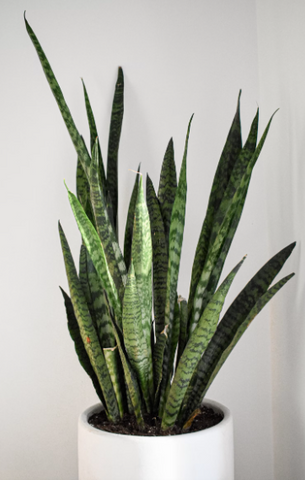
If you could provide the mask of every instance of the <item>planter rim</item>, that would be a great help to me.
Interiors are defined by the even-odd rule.
[[[93,414],[103,409],[102,403],[98,403],[86,409],[79,417],[79,423],[84,428],[93,434],[100,436],[104,436],[132,438],[135,441],[148,442],[159,440],[159,441],[166,442],[180,441],[191,435],[199,435],[203,436],[207,435],[213,430],[214,432],[224,430],[226,426],[232,419],[232,414],[228,408],[220,403],[209,399],[204,399],[202,403],[208,407],[212,407],[215,411],[223,414],[224,416],[220,423],[211,427],[199,431],[175,435],[161,436],[153,436],[133,435],[114,433],[98,429],[88,423],[88,418]]]

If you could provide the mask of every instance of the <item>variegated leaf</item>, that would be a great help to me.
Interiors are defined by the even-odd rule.
[[[53,93],[71,138],[86,174],[90,164],[91,160],[83,141],[76,127],[59,85],[54,74],[52,69],[44,52],[34,32],[24,16],[25,23],[27,31],[32,41],[37,53],[43,69],[50,87]]]
[[[100,276],[103,287],[107,295],[108,300],[114,312],[116,321],[121,328],[121,304],[115,284],[109,270],[104,249],[97,233],[84,211],[81,205],[73,193],[68,190],[68,195],[71,207],[84,242],[94,266],[99,276]]]
[[[179,180],[172,212],[170,229],[169,244],[169,258],[167,278],[167,285],[165,311],[165,326],[168,325],[168,329],[167,333],[168,337],[164,349],[164,354],[158,357],[163,358],[162,375],[162,379],[156,378],[156,384],[160,386],[160,403],[159,414],[161,417],[166,399],[166,392],[171,370],[169,363],[171,357],[172,337],[177,290],[178,279],[183,238],[185,218],[187,185],[186,172],[186,164],[189,136],[193,115],[189,123],[186,137],[184,153],[180,171]],[[156,371],[161,371],[160,367],[156,366]]]
[[[152,364],[151,338],[152,318],[152,246],[149,216],[144,196],[142,174],[139,181],[138,195],[135,210],[134,225],[133,230],[132,253],[132,259],[139,296],[142,315],[142,325],[147,351],[148,365],[149,363],[148,374],[149,389],[151,401],[153,400],[154,392],[153,367]]]
[[[118,152],[123,118],[124,108],[124,79],[122,67],[119,67],[112,107],[111,119],[109,135],[108,147],[107,170],[107,187],[109,191],[112,202],[113,217],[114,225],[117,237],[118,237],[118,223],[117,219],[118,207]]]
[[[115,394],[103,353],[100,344],[97,333],[94,327],[76,270],[70,249],[61,225],[59,223],[59,229],[61,242],[69,286],[73,308],[80,332],[81,337],[92,366],[97,377],[105,399],[107,415],[113,421],[119,420],[119,411]]]
[[[157,197],[151,180],[147,174],[146,191],[147,205],[150,219],[153,257],[153,288],[154,310],[154,317],[156,334],[160,334],[164,328],[164,319],[166,295],[168,261],[168,247],[166,243],[166,239],[163,220],[162,217],[159,202]]]
[[[131,258],[131,252],[132,240],[134,220],[135,209],[137,198],[138,193],[138,189],[140,174],[139,176],[140,170],[140,164],[139,164],[135,181],[130,201],[129,206],[126,223],[125,229],[124,246],[124,257],[127,271],[129,269]]]
[[[164,225],[164,229],[166,240],[167,250],[168,248],[171,217],[171,216],[176,193],[177,185],[176,168],[174,158],[174,150],[173,141],[171,138],[167,147],[162,165],[158,193],[158,197],[159,203]]]
[[[122,319],[124,343],[130,363],[138,378],[143,395],[147,411],[150,413],[152,408],[153,394],[150,390],[149,380],[150,376],[151,361],[147,348],[147,344],[143,329],[141,304],[139,296],[135,274],[132,261],[130,267],[128,274],[128,279],[124,294]]]
[[[182,402],[194,372],[208,344],[216,329],[220,313],[225,299],[232,282],[244,259],[232,270],[209,302],[200,319],[186,346],[179,362],[167,400],[162,419],[162,427],[164,430],[174,425],[178,416]]]

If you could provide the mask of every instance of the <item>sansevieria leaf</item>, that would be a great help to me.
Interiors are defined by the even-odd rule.
[[[158,335],[164,330],[164,319],[166,296],[168,261],[168,248],[163,220],[159,202],[157,197],[150,177],[147,174],[146,191],[147,205],[150,219],[152,243],[153,261],[153,290],[154,310],[155,330]]]
[[[160,208],[161,213],[164,225],[164,230],[166,239],[167,247],[168,248],[171,219],[171,216],[176,193],[177,185],[176,168],[174,158],[174,150],[173,139],[171,139],[168,144],[162,165],[158,193],[158,197]]]
[[[244,260],[244,258],[232,271],[227,277],[213,296],[203,313],[197,326],[190,338],[180,359],[177,369],[166,403],[162,420],[162,428],[166,429],[174,425],[179,413],[183,399],[194,372],[206,348],[216,329],[222,307],[228,291],[235,276]]]
[[[72,303],[70,298],[64,290],[60,288],[63,296],[65,304],[68,323],[68,329],[75,346],[75,350],[77,354],[80,363],[84,369],[91,379],[97,394],[101,401],[104,406],[107,405],[99,382],[96,374],[91,364],[89,356],[86,350],[81,336],[79,327],[74,312]]]
[[[279,272],[294,248],[295,242],[282,250],[268,261],[257,273],[244,288],[231,305],[220,322],[214,335],[211,340],[200,362],[196,371],[196,377],[193,382],[192,387],[186,396],[186,401],[183,407],[182,421],[186,421],[188,417],[191,413],[194,405],[198,405],[214,371],[224,352],[232,343],[236,334],[247,318],[251,311],[267,291],[274,278]]]
[[[73,308],[79,327],[81,337],[92,366],[97,377],[105,399],[107,415],[113,421],[117,421],[120,416],[117,401],[105,360],[99,341],[98,336],[93,324],[75,267],[69,246],[60,223],[59,228],[61,242],[69,286]]]
[[[94,266],[99,276],[100,276],[103,287],[107,295],[108,300],[114,312],[116,321],[121,328],[121,316],[122,312],[121,305],[116,287],[110,272],[103,247],[98,235],[92,224],[86,215],[81,205],[73,193],[68,190],[68,194],[71,207],[77,223],[85,245],[92,260]]]
[[[189,297],[189,305],[192,307],[196,288],[204,267],[209,246],[214,217],[215,217],[231,176],[232,170],[238,157],[242,147],[240,116],[240,92],[239,94],[237,108],[220,160],[215,174],[209,199],[207,211],[200,235],[196,250],[192,271],[191,282]]]
[[[110,222],[104,196],[99,179],[98,164],[98,140],[96,140],[92,153],[92,159],[89,176],[90,180],[90,191],[91,201],[93,208],[96,225],[96,229],[101,240],[106,257],[108,266],[120,298],[122,300],[124,292],[124,287],[127,280],[127,273],[125,263],[111,222]]]
[[[85,84],[83,80],[82,80],[87,116],[89,126],[90,136],[90,140],[91,152],[98,138],[98,134],[95,120],[91,105]],[[106,192],[106,179],[103,161],[100,145],[98,143],[98,163],[101,182],[103,191]]]
[[[143,329],[141,305],[134,269],[132,261],[128,273],[128,279],[124,294],[122,319],[124,343],[130,363],[139,380],[148,413],[151,412],[152,404],[152,394],[149,382],[152,365],[147,348],[147,344]]]
[[[162,375],[162,379],[156,378],[156,384],[160,386],[160,402],[159,415],[161,416],[165,401],[166,393],[169,382],[172,369],[172,365],[169,365],[169,359],[172,358],[172,351],[174,347],[172,335],[176,301],[178,279],[183,238],[185,218],[187,185],[186,170],[186,165],[189,136],[193,115],[189,122],[186,138],[184,152],[175,199],[172,211],[169,240],[169,256],[167,278],[167,286],[165,310],[165,318],[164,325],[168,326],[167,337],[167,341],[164,347],[164,354],[159,356],[159,360],[163,358]],[[156,371],[160,371],[160,368],[157,364]]]
[[[97,273],[92,261],[85,246],[83,244],[81,248],[79,274],[80,281],[90,313],[99,337],[100,343],[103,348],[113,347],[116,345],[112,323],[110,317],[109,307],[100,277]]]
[[[135,209],[132,246],[132,260],[141,309],[142,317],[142,328],[146,346],[148,367],[147,372],[148,376],[150,401],[153,401],[154,390],[153,369],[152,361],[151,340],[152,318],[152,245],[149,215],[144,196],[142,174],[139,181],[138,194]]]
[[[124,110],[124,78],[122,69],[119,68],[113,101],[108,145],[107,172],[107,186],[112,203],[114,227],[117,235],[118,235],[118,224],[117,220],[118,202],[118,154]]]
[[[124,246],[124,258],[127,271],[130,265],[131,257],[132,236],[133,232],[134,220],[135,208],[138,194],[139,182],[140,175],[136,174],[135,182],[134,185],[129,205],[126,223],[125,229]],[[139,164],[137,172],[140,173],[140,164]]]
[[[91,161],[80,135],[76,127],[59,85],[54,74],[52,69],[44,52],[34,32],[24,16],[25,23],[27,31],[32,41],[37,53],[43,69],[50,87],[53,93],[71,138],[84,169],[86,173]]]

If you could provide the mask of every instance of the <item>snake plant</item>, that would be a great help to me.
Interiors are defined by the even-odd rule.
[[[136,178],[128,210],[123,253],[118,243],[118,154],[124,107],[124,73],[119,67],[112,107],[108,145],[107,166],[105,170],[95,121],[88,94],[84,82],[83,88],[90,133],[90,146],[89,150],[77,129],[56,78],[35,34],[25,18],[26,26],[77,153],[77,175],[76,196],[67,188],[68,196],[82,239],[78,272],[75,266],[65,234],[59,223],[59,232],[70,292],[70,296],[63,290],[68,326],[80,363],[90,377],[110,421],[119,422],[125,412],[133,413],[140,427],[144,425],[143,413],[160,416],[164,431],[176,424],[187,428],[196,414],[207,391],[221,367],[253,319],[294,274],[286,276],[271,286],[274,279],[293,250],[295,243],[286,247],[269,260],[248,283],[220,319],[222,307],[231,284],[243,262],[244,257],[219,285],[219,281],[227,255],[241,216],[252,172],[268,134],[272,117],[258,142],[258,110],[255,116],[246,142],[242,146],[240,116],[240,93],[238,97],[237,109],[215,175],[193,263],[188,301],[177,295],[177,286],[185,220],[187,183],[186,175],[188,144],[192,118],[188,126],[183,157],[178,180],[176,174],[173,141],[169,140],[162,166],[158,192],[148,175],[146,181],[146,200],[144,195],[143,176],[139,173]]]

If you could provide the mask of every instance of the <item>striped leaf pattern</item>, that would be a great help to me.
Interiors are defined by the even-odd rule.
[[[162,428],[167,429],[174,425],[178,416],[183,399],[194,372],[208,344],[216,329],[221,310],[228,291],[235,276],[244,260],[244,258],[232,271],[223,282],[206,307],[195,330],[189,340],[181,357],[167,400],[162,420]]]
[[[158,194],[158,198],[161,212],[164,224],[164,229],[168,246],[169,240],[169,234],[170,230],[171,216],[175,198],[177,186],[176,168],[174,158],[174,152],[173,139],[170,139],[169,143],[167,147],[162,165],[159,184]]]
[[[61,241],[71,298],[63,291],[69,330],[80,362],[90,378],[110,420],[118,421],[126,411],[134,413],[140,426],[144,425],[143,414],[149,412],[162,418],[162,428],[167,429],[176,423],[188,427],[196,416],[203,397],[226,359],[257,314],[289,280],[293,274],[287,276],[270,287],[273,280],[293,250],[295,244],[291,244],[268,261],[244,288],[228,309],[218,324],[218,319],[228,289],[240,265],[236,267],[216,291],[227,255],[239,223],[253,170],[268,133],[272,116],[257,146],[258,111],[253,121],[246,143],[242,146],[240,116],[240,91],[235,115],[218,164],[194,259],[188,302],[177,295],[177,287],[185,219],[187,182],[186,177],[186,159],[192,117],[189,123],[178,185],[175,166],[173,140],[169,141],[163,161],[157,195],[149,176],[146,185],[147,207],[144,198],[142,175],[137,175],[129,206],[125,231],[124,258],[118,243],[118,154],[124,110],[124,73],[119,67],[113,100],[109,133],[106,177],[94,114],[84,82],[83,87],[90,137],[90,154],[74,122],[62,92],[46,56],[34,32],[25,18],[26,29],[32,41],[77,153],[77,197],[68,190],[69,201],[83,240],[78,276],[63,229],[59,226]],[[154,301],[154,323],[152,319],[152,297]]]
[[[70,298],[64,290],[60,287],[62,294],[64,299],[67,317],[68,323],[68,327],[70,335],[74,343],[76,352],[80,363],[84,369],[91,379],[97,394],[103,405],[105,406],[106,404],[103,393],[96,374],[92,366],[81,336],[79,327],[74,312],[73,306]]]
[[[207,211],[198,242],[195,255],[192,271],[189,298],[189,306],[192,307],[195,291],[205,264],[214,219],[227,187],[233,169],[242,147],[240,116],[240,101],[241,91],[238,98],[237,109],[216,171],[209,199]]]
[[[179,308],[180,322],[179,343],[179,347],[177,357],[177,361],[178,363],[180,359],[183,352],[188,339],[187,323],[188,321],[188,310],[187,301],[180,296],[179,296],[178,300]]]
[[[109,307],[101,281],[100,277],[98,275],[86,248],[83,244],[81,247],[80,262],[79,275],[82,288],[85,295],[90,314],[98,334],[102,348],[115,347],[115,341],[112,324],[110,317]]]
[[[233,339],[228,348],[224,350],[219,361],[210,378],[208,384],[203,392],[202,391],[201,397],[203,399],[212,382],[231,352],[254,319],[262,309],[273,297],[294,275],[294,272],[279,281],[264,294],[259,298],[244,321],[238,329]]]
[[[103,287],[107,295],[108,300],[114,312],[116,321],[121,328],[121,314],[122,316],[121,304],[115,284],[109,270],[104,250],[97,233],[74,194],[68,190],[68,194],[71,207],[84,242],[94,266],[99,276],[100,276]]]
[[[216,216],[215,225],[211,234],[211,244],[208,256],[207,261],[196,289],[190,321],[189,329],[191,333],[194,329],[204,308],[215,288],[222,270],[223,265],[234,235],[241,215],[253,168],[257,160],[268,133],[273,116],[272,116],[263,134],[258,146],[251,155],[244,154],[251,159],[246,161],[246,165],[239,165],[239,161],[235,162],[238,166],[236,174],[234,168],[225,194]],[[257,130],[258,114],[254,119],[247,143],[250,151],[255,148]],[[211,280],[212,289],[208,290],[208,286]],[[214,277],[211,277],[214,269]],[[242,151],[246,150],[246,145]]]
[[[124,246],[124,254],[125,264],[128,271],[131,259],[131,253],[132,239],[134,220],[135,209],[137,198],[139,185],[139,181],[140,175],[137,173],[136,177],[131,197],[129,205],[125,229]],[[140,172],[140,164],[139,164],[137,172],[141,173]]]
[[[59,228],[61,242],[69,286],[73,308],[80,332],[81,337],[92,366],[97,377],[105,399],[105,407],[109,418],[114,421],[118,420],[120,415],[113,387],[105,360],[99,341],[98,336],[93,324],[82,289],[75,267],[69,246],[60,223]]]
[[[125,290],[123,305],[123,313],[122,318],[124,342],[126,350],[131,366],[136,374],[139,381],[145,402],[147,411],[151,412],[153,396],[149,385],[150,369],[152,365],[148,355],[147,344],[143,329],[141,304],[139,296],[133,263],[131,264],[128,275],[128,281]]]
[[[97,232],[101,240],[107,259],[108,266],[121,300],[124,293],[124,286],[127,280],[127,273],[125,263],[111,223],[109,219],[104,197],[99,180],[98,163],[98,141],[96,141],[92,153],[92,162],[90,168],[90,193],[96,225]]]
[[[164,225],[159,202],[157,197],[150,177],[147,174],[146,191],[147,204],[150,220],[153,257],[153,287],[154,309],[155,330],[158,335],[164,330],[164,318],[166,295],[168,261],[168,247],[166,243],[166,239]]]
[[[169,362],[174,345],[172,341],[172,335],[176,300],[178,279],[183,238],[185,218],[187,185],[186,172],[186,166],[188,143],[191,126],[193,115],[189,122],[185,144],[184,154],[180,171],[179,180],[172,212],[170,229],[169,244],[169,257],[167,279],[167,286],[165,310],[165,318],[164,325],[168,325],[167,340],[163,355],[162,378],[155,381],[160,385],[160,405],[159,412],[160,416],[164,406],[167,387],[171,370],[171,366]],[[155,370],[160,371],[159,365]]]
[[[112,202],[113,216],[114,226],[118,237],[117,211],[118,209],[118,154],[124,110],[124,78],[122,69],[119,68],[113,101],[108,145],[107,172],[107,185]]]
[[[82,80],[86,109],[88,122],[89,126],[90,136],[90,146],[92,151],[98,137],[98,134],[95,120],[91,105],[85,84],[82,78]],[[106,192],[106,179],[104,167],[101,150],[99,143],[98,145],[98,160],[99,170],[102,188],[103,191]]]
[[[51,67],[45,54],[34,32],[24,16],[25,23],[27,31],[32,41],[37,53],[43,69],[50,87],[53,93],[71,138],[80,160],[86,173],[91,161],[90,157],[72,118],[70,111],[67,105],[62,92]]]
[[[123,382],[118,381],[122,376],[122,371],[120,359],[117,346],[111,348],[103,348],[103,352],[109,373],[113,386],[116,397],[121,419],[125,412],[125,404],[123,396],[124,388],[122,388]]]
[[[282,250],[267,262],[250,281],[234,301],[229,308],[222,319],[201,360],[196,373],[195,383],[189,393],[191,399],[189,405],[194,405],[196,399],[200,399],[207,386],[212,375],[223,353],[230,345],[234,340],[234,338],[239,328],[244,322],[251,311],[267,291],[273,280],[279,272],[294,248],[296,243],[293,243]],[[183,411],[191,412],[192,408],[187,408],[186,403],[183,407]],[[183,421],[187,420],[187,415],[183,417]]]
[[[134,269],[137,287],[139,294],[142,316],[142,326],[146,345],[148,362],[149,366],[148,371],[150,391],[150,398],[153,399],[154,389],[151,343],[152,313],[152,246],[150,225],[149,216],[144,196],[142,175],[140,176],[137,200],[135,210],[132,247],[132,261]]]
[[[117,326],[113,321],[114,332],[120,356],[125,378],[126,384],[128,389],[127,398],[131,405],[128,410],[132,410],[136,417],[139,427],[144,425],[142,410],[142,405],[141,394],[138,382],[136,375],[131,367],[129,360],[126,354],[120,332]]]

